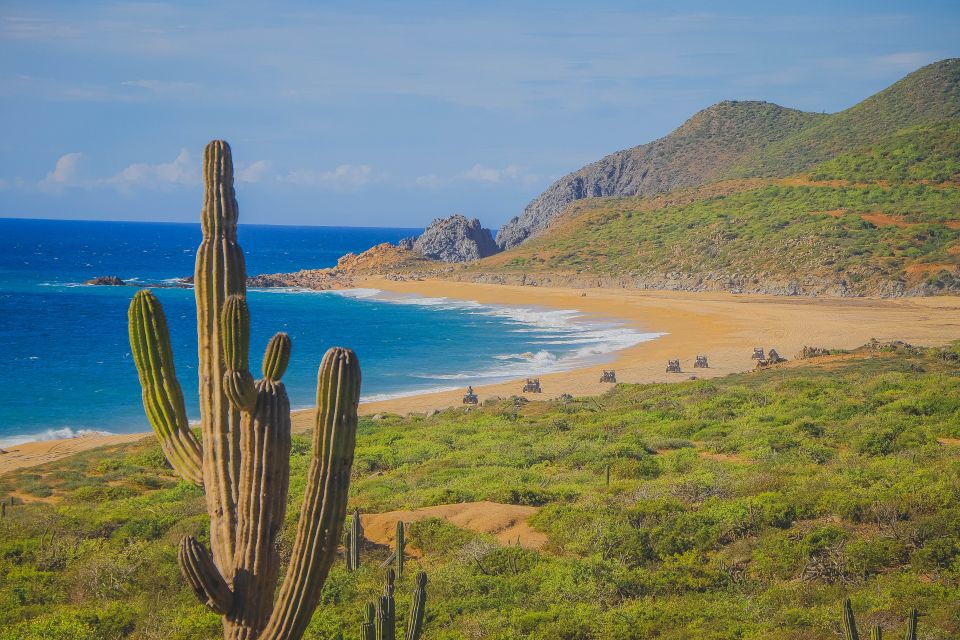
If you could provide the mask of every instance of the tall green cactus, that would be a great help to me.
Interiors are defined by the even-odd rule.
[[[189,428],[181,388],[175,373],[167,325],[161,305],[149,290],[136,293],[129,310],[131,352],[140,378],[144,408],[168,460],[179,476],[204,488],[210,520],[210,550],[192,536],[182,539],[177,558],[187,582],[201,601],[222,616],[226,640],[299,640],[319,602],[320,592],[336,553],[346,512],[348,490],[355,443],[361,371],[356,356],[349,349],[333,348],[326,353],[318,370],[317,403],[310,466],[296,536],[286,576],[274,603],[280,560],[275,546],[287,505],[291,435],[289,399],[281,379],[290,358],[291,340],[281,332],[270,340],[263,360],[263,378],[255,382],[248,368],[249,312],[245,298],[246,277],[243,254],[236,240],[237,213],[230,148],[224,141],[208,143],[204,156],[205,195],[202,216],[203,241],[197,252],[195,286],[197,306],[202,447]]]
[[[372,603],[368,603],[365,608],[364,620],[361,624],[361,631],[360,636],[361,640],[376,640],[376,606]]]
[[[395,542],[396,551],[395,552],[395,569],[397,578],[402,578],[404,566],[404,558],[406,543],[404,525],[403,521],[398,520],[396,527]]]

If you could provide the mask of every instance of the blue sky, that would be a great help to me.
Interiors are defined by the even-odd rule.
[[[379,226],[417,226],[453,212],[477,217],[493,229],[514,215],[556,178],[608,153],[663,136],[697,111],[723,99],[763,99],[800,109],[831,112],[844,109],[930,61],[960,55],[960,3],[954,2],[454,2],[148,2],[3,1],[0,5],[0,216],[175,221],[195,221],[200,204],[199,159],[206,140],[221,136],[233,145],[243,222]]]

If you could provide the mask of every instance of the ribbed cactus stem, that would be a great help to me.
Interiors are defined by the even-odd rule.
[[[363,530],[359,510],[355,510],[351,518],[350,527],[348,535],[349,542],[348,557],[348,568],[351,572],[360,568],[360,551],[363,535]]]
[[[161,304],[149,290],[142,290],[135,294],[128,311],[129,333],[131,352],[137,369],[142,391],[142,400],[147,417],[155,432],[166,457],[176,472],[184,479],[198,485],[203,483],[201,446],[190,430],[185,408],[184,397],[176,375],[171,345],[165,316]]]
[[[919,611],[915,607],[911,612],[908,622],[906,631],[905,640],[917,640],[918,636],[918,631]]]
[[[306,489],[298,520],[297,532],[292,551],[290,564],[270,619],[262,635],[265,640],[298,640],[302,635],[319,600],[322,587],[337,552],[346,511],[350,476],[354,454],[361,375],[357,356],[350,349],[334,348],[325,353],[318,372],[316,420],[312,440],[312,462],[307,474]]]
[[[223,140],[214,140],[205,147],[203,163],[204,199],[201,215],[202,241],[197,251],[194,284],[197,311],[199,395],[203,443],[203,474],[208,513],[211,519],[210,531],[211,545],[215,561],[228,582],[232,582],[235,570],[233,563],[236,547],[237,513],[241,458],[240,443],[241,410],[231,403],[224,388],[225,362],[221,337],[221,314],[228,298],[233,295],[245,296],[246,274],[244,257],[237,240],[238,207],[234,193],[232,155],[229,145]]]
[[[386,595],[379,597],[377,608],[376,625],[376,640],[395,640],[395,612],[393,598]]]
[[[361,632],[360,634],[361,640],[376,640],[376,606],[372,603],[368,603],[365,608],[364,620],[361,624]]]
[[[250,315],[246,301],[241,296],[235,295],[229,297],[223,309],[221,321],[224,358],[226,369],[224,376],[224,391],[234,408],[247,412],[253,411],[257,398],[257,392],[253,378],[248,365],[248,358],[250,331]]]
[[[843,609],[843,614],[844,636],[845,640],[859,640],[859,636],[850,598],[844,600]]]
[[[235,564],[234,590],[240,607],[230,613],[235,623],[259,633],[266,624],[272,609],[273,596],[279,572],[280,559],[276,544],[284,520],[289,482],[289,460],[291,448],[290,404],[283,383],[263,379],[256,383],[255,411],[243,415],[241,448],[243,452],[238,509],[239,523]]]
[[[291,353],[292,344],[289,336],[285,333],[280,332],[274,335],[268,344],[263,361],[262,370],[264,378],[276,382],[280,380],[285,372],[288,365]]]
[[[402,578],[404,566],[404,559],[406,542],[405,537],[404,523],[399,519],[396,526],[395,545],[396,549],[395,554],[395,568],[397,578]]]
[[[875,624],[871,631],[871,640],[882,640],[882,629],[879,624]]]
[[[422,634],[425,616],[426,598],[426,590],[427,576],[425,572],[419,571],[416,576],[414,593],[412,599],[405,640],[420,640]]]

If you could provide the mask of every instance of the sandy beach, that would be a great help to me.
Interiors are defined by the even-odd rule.
[[[897,340],[924,345],[941,345],[960,338],[960,297],[901,298],[884,300],[857,298],[837,299],[735,295],[731,294],[610,289],[575,289],[476,284],[432,280],[400,282],[371,278],[362,285],[398,293],[472,300],[482,303],[581,310],[585,315],[617,320],[647,332],[663,332],[668,334],[617,353],[610,363],[540,376],[543,394],[526,394],[530,400],[555,398],[565,392],[577,396],[600,394],[611,387],[599,381],[602,368],[614,368],[619,382],[669,382],[687,380],[692,374],[704,379],[752,369],[751,351],[754,347],[773,348],[790,359],[805,345],[832,348],[855,348],[874,338],[882,342]],[[0,475],[16,469],[38,465],[96,447],[135,441],[152,434],[138,433],[43,441],[10,446],[0,456]],[[462,389],[361,404],[361,414],[426,412],[461,405]],[[492,396],[506,397],[520,393],[522,383],[513,381],[475,387],[481,402]],[[293,413],[293,431],[302,431],[310,427],[312,411],[306,410]],[[667,359],[680,359],[683,374],[665,373]],[[708,355],[710,369],[692,369],[696,354]]]

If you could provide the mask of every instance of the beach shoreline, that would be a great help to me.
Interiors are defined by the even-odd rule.
[[[497,396],[525,395],[530,400],[555,398],[563,394],[578,396],[600,395],[612,386],[599,380],[603,369],[615,369],[619,382],[644,383],[683,381],[691,377],[710,378],[750,370],[754,364],[750,357],[753,347],[774,348],[789,359],[804,346],[851,349],[876,339],[882,342],[897,340],[934,347],[960,338],[960,296],[886,299],[858,298],[803,298],[704,292],[557,288],[455,282],[442,280],[393,281],[382,278],[366,278],[356,285],[396,293],[477,301],[484,304],[543,307],[581,311],[585,316],[615,320],[635,329],[666,334],[615,353],[612,362],[540,375],[542,394],[521,394],[522,382],[513,380],[474,387],[480,401]],[[38,441],[6,447],[0,458],[0,475],[17,469],[35,466],[97,447],[133,442],[153,434],[147,433],[88,435],[66,439]],[[405,396],[361,404],[360,415],[426,413],[460,405],[465,388]],[[292,413],[293,432],[303,432],[311,426],[312,410],[303,409]],[[694,358],[701,354],[709,357],[710,369],[693,369]],[[666,373],[667,359],[680,359],[683,373]]]

